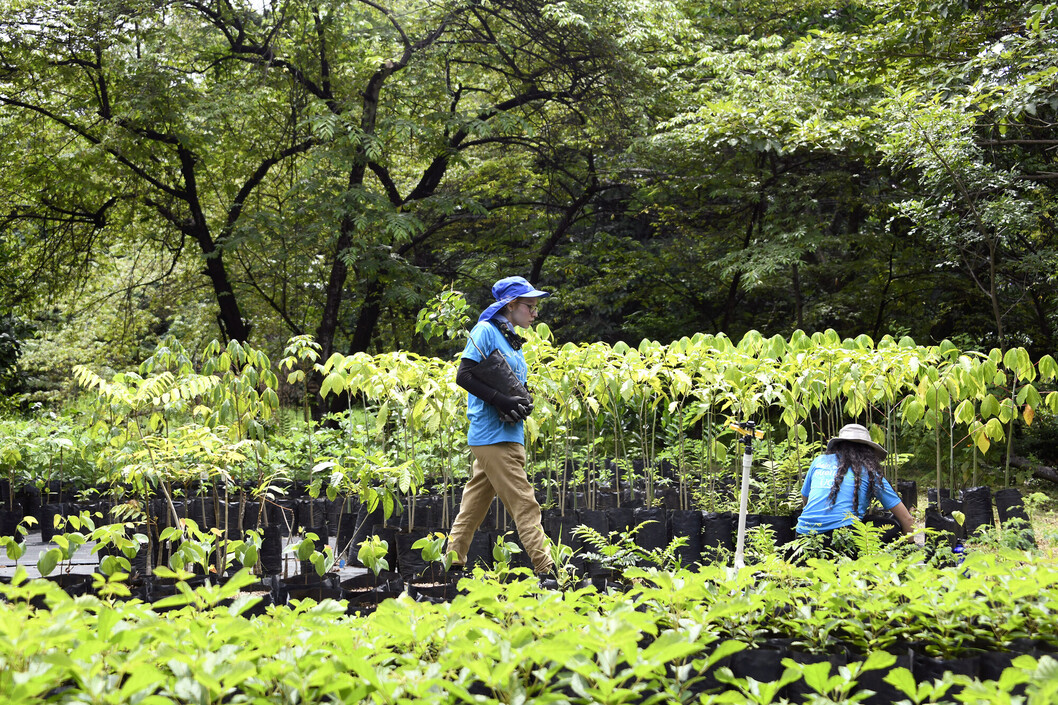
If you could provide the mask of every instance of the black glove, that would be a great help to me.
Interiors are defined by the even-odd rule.
[[[528,400],[521,398],[508,396],[497,391],[490,403],[496,408],[499,413],[500,417],[504,422],[511,423],[524,420],[528,416],[532,409],[531,404]]]

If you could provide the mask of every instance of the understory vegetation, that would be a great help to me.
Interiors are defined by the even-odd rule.
[[[867,702],[1051,703],[1058,691],[1056,580],[1053,560],[1007,549],[994,554],[972,553],[958,568],[939,568],[883,554],[850,562],[813,561],[802,569],[774,559],[738,572],[714,566],[694,572],[629,568],[623,588],[601,591],[590,585],[564,591],[543,590],[534,580],[483,572],[459,581],[460,594],[447,603],[416,602],[406,594],[383,602],[369,616],[350,615],[344,602],[304,600],[248,619],[242,614],[261,598],[238,590],[253,580],[244,570],[221,586],[201,585],[155,606],[95,597],[71,598],[49,581],[24,581],[24,574],[0,587],[0,691],[12,702],[299,702],[522,702],[617,703],[640,702]]]

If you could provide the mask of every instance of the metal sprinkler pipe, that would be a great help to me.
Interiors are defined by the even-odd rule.
[[[740,442],[744,445],[737,534],[736,548],[734,559],[734,566],[737,571],[745,566],[744,557],[746,522],[748,505],[750,470],[752,465],[753,455],[753,440],[763,438],[763,431],[756,430],[754,421],[747,421],[730,424],[731,429],[742,435]]]

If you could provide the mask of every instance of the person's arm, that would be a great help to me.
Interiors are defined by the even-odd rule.
[[[898,522],[905,535],[911,535],[914,529],[913,520],[907,508],[888,480],[883,477],[880,485],[876,490],[875,495],[879,500],[884,508],[891,512]]]
[[[506,395],[490,387],[484,382],[473,376],[471,370],[479,363],[464,356],[461,360],[456,376],[457,385],[514,419],[523,419],[528,415],[528,411],[523,400]]]
[[[802,509],[806,508],[809,498],[809,494],[811,490],[812,477],[818,460],[817,456],[810,464],[809,468],[804,477],[801,490]]]
[[[908,535],[913,533],[913,521],[909,512],[902,501],[889,510],[899,523],[904,534]]]
[[[471,370],[480,363],[467,357],[463,357],[457,370],[456,379],[457,385],[487,403],[491,403],[492,398],[498,392],[471,374]]]

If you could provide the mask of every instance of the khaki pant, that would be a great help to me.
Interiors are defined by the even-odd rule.
[[[485,516],[493,499],[497,495],[515,522],[520,540],[534,566],[534,571],[541,573],[551,570],[552,562],[544,547],[544,534],[541,523],[541,511],[525,471],[526,453],[522,443],[504,442],[485,446],[470,446],[474,457],[472,476],[464,488],[459,512],[453,524],[448,541],[448,549],[456,552],[460,564],[465,563],[472,538]]]

